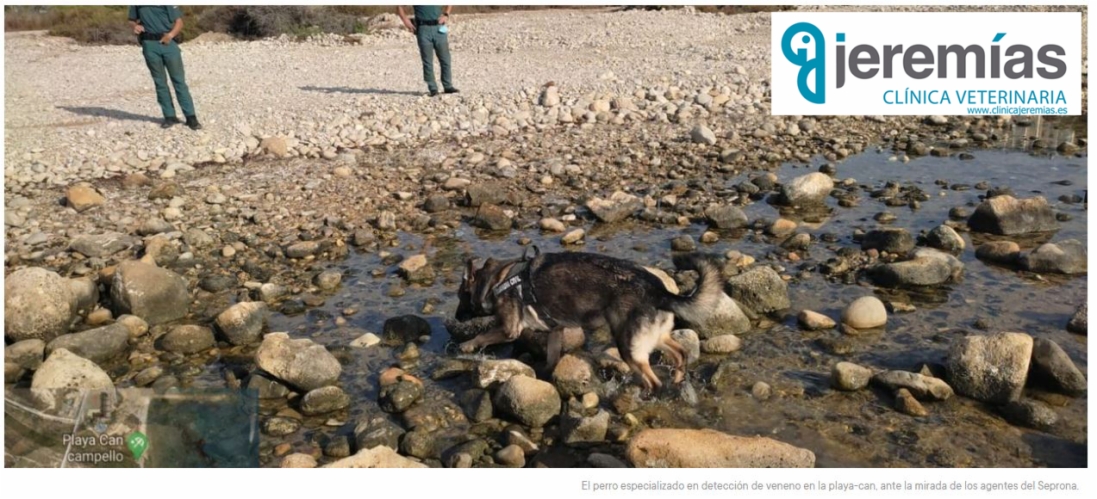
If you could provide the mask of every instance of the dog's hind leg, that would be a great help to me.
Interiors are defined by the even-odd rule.
[[[686,365],[686,360],[688,353],[682,345],[676,341],[667,333],[662,337],[662,341],[658,349],[672,358],[674,365],[674,382],[677,383],[683,382]]]

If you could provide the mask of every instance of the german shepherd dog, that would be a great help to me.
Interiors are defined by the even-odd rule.
[[[548,367],[553,367],[559,358],[563,334],[567,328],[580,328],[591,331],[608,325],[622,358],[641,379],[644,387],[650,391],[663,385],[650,367],[649,357],[656,350],[663,352],[675,365],[674,383],[682,382],[684,374],[686,350],[670,336],[676,316],[688,322],[703,322],[710,314],[724,292],[721,271],[707,259],[698,255],[675,258],[675,266],[699,270],[699,284],[690,295],[677,295],[668,291],[660,279],[642,267],[629,261],[592,253],[570,252],[540,254],[535,250],[535,256],[502,261],[489,258],[478,269],[472,258],[468,261],[459,290],[460,303],[455,317],[461,322],[473,317],[495,315],[496,326],[459,346],[462,352],[470,353],[486,346],[517,340],[524,329],[549,332]]]

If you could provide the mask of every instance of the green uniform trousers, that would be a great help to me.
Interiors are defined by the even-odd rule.
[[[158,102],[162,110],[164,118],[175,118],[176,114],[168,84],[168,79],[170,79],[185,117],[195,116],[195,111],[189,88],[186,83],[183,63],[180,49],[177,43],[173,41],[165,45],[153,40],[146,40],[141,42],[146,63],[154,82]]]
[[[448,42],[447,33],[439,33],[440,26],[419,25],[416,30],[416,35],[423,67],[423,75],[430,91],[434,92],[438,89],[434,74],[433,62],[435,53],[437,53],[442,75],[441,76],[443,88],[447,90],[453,88],[451,73],[451,60]]]

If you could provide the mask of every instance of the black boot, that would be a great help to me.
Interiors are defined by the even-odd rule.
[[[165,118],[160,125],[162,129],[167,129],[172,127],[178,124],[183,123],[179,119],[175,117]]]
[[[444,93],[448,94],[452,94],[459,93],[459,90],[453,87],[452,87],[444,90]]]
[[[431,89],[429,92],[430,97],[434,97],[439,95],[439,91],[436,89]]]
[[[197,120],[196,116],[187,116],[186,119],[186,124],[190,129],[194,130],[198,130],[202,129],[202,125]]]

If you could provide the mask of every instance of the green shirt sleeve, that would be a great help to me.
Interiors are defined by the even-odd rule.
[[[128,15],[128,19],[131,21],[138,21],[137,8],[136,6],[130,6],[129,8]]]
[[[181,10],[176,6],[165,6],[169,23],[173,24],[182,17]]]

